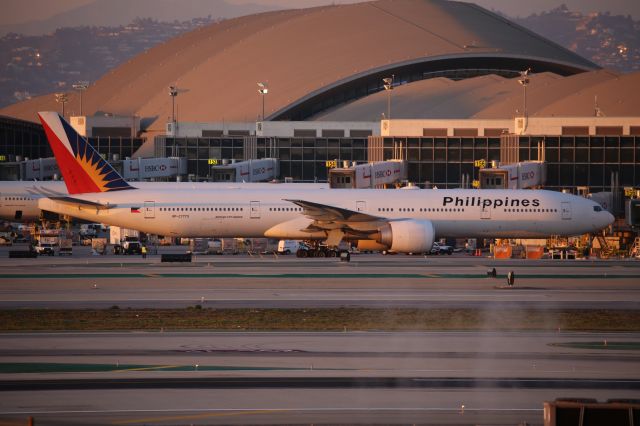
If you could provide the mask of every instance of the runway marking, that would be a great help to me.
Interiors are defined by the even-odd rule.
[[[135,371],[144,371],[151,370],[166,369],[182,367],[184,367],[180,365],[164,365],[160,366],[144,367],[136,368],[122,369],[118,369],[112,370],[116,372]]]
[[[111,372],[148,371],[158,370],[171,371],[192,371],[196,370],[203,371],[306,371],[308,367],[275,367],[220,365],[197,365],[197,369],[195,365],[153,365],[147,366],[131,364],[119,367],[111,364],[63,363],[45,363],[41,362],[27,363],[0,363],[0,373],[20,374],[23,373],[49,373],[82,372],[90,373],[97,372]],[[328,371],[348,371],[351,369],[337,368],[318,368],[315,370]],[[197,352],[195,351],[183,351],[186,352]],[[204,351],[196,351],[201,353]]]
[[[262,410],[241,411],[225,412],[221,412],[200,414],[176,416],[157,417],[137,419],[125,420],[112,422],[113,425],[121,425],[154,422],[160,422],[180,420],[190,420],[217,417],[262,414],[270,414],[276,412],[282,412],[290,410],[278,409],[266,409]]]

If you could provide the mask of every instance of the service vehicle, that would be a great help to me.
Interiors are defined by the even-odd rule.
[[[35,250],[38,255],[43,255],[54,256],[55,252],[55,244],[46,242],[40,242],[35,246]]]
[[[296,253],[298,249],[299,244],[299,240],[280,240],[278,243],[277,253],[280,254],[288,255],[292,253]]]
[[[450,255],[454,252],[454,248],[451,246],[446,245],[438,242],[434,242],[430,251],[429,254],[438,255],[443,255],[445,254]]]
[[[126,239],[119,244],[115,245],[113,249],[115,254],[117,255],[121,254],[128,255],[142,254],[142,246],[139,240],[135,237],[126,237]]]

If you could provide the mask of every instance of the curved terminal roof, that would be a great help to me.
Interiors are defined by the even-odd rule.
[[[333,106],[381,91],[381,77],[395,74],[398,82],[416,81],[433,72],[448,73],[463,69],[482,74],[484,69],[521,70],[530,66],[537,72],[549,71],[562,75],[569,75],[599,67],[577,55],[499,16],[473,4],[441,0],[382,0],[373,2],[264,13],[224,21],[180,36],[139,55],[108,73],[89,88],[83,96],[84,114],[106,111],[118,115],[138,115],[144,122],[153,123],[149,130],[163,131],[173,112],[167,86],[176,85],[182,89],[176,99],[177,119],[181,121],[255,121],[261,113],[261,101],[256,82],[268,82],[269,92],[265,97],[265,114],[268,119],[304,119]],[[29,120],[36,120],[35,111],[59,108],[51,94],[7,107],[0,113]],[[78,94],[70,93],[66,110],[78,114]]]
[[[456,81],[445,78],[436,78],[414,82],[394,88],[391,94],[391,118],[404,119],[443,119],[450,118],[501,119],[513,117],[523,109],[523,89],[516,78],[505,78],[494,74]],[[636,95],[640,90],[640,72],[622,75],[605,70],[600,70],[565,77],[550,73],[532,74],[527,89],[527,111],[530,116],[593,116],[597,97],[597,105],[602,113],[609,116],[640,116],[640,98]],[[380,92],[337,107],[316,115],[310,120],[323,121],[378,121],[387,111],[387,93]]]

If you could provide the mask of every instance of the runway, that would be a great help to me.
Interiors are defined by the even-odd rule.
[[[110,424],[169,425],[186,424],[520,424],[542,424],[542,402],[560,398],[633,399],[640,393],[640,333],[498,332],[386,332],[346,330],[342,332],[174,332],[14,333],[0,334],[0,420],[22,420],[34,415],[37,425]],[[271,307],[471,307],[490,311],[511,308],[637,309],[640,298],[640,261],[501,261],[463,256],[427,257],[360,255],[347,264],[336,259],[302,259],[277,257],[199,257],[189,265],[160,264],[158,257],[74,257],[70,258],[0,259],[0,307],[6,309],[45,308],[146,307],[158,308],[191,306],[264,308]],[[513,270],[517,276],[515,288],[504,288],[504,275]],[[496,267],[498,278],[487,278],[487,271]]]
[[[638,334],[582,333],[486,332],[377,333],[373,332],[320,333],[201,333],[34,333],[1,335],[2,384],[0,388],[0,418],[15,418],[21,415],[35,415],[39,424],[167,424],[289,423],[308,422],[402,423],[406,422],[468,424],[490,421],[494,424],[541,423],[542,402],[560,397],[634,398],[640,389],[640,350],[586,349],[564,344],[599,341],[640,343]],[[44,364],[46,372],[30,373],[9,372],[14,363]],[[85,366],[84,371],[74,371],[69,364]],[[109,365],[89,372],[86,366]]]
[[[622,261],[498,261],[461,255],[427,257],[360,255],[348,263],[333,259],[298,259],[290,257],[199,256],[194,263],[185,265],[161,264],[157,256],[148,258],[115,256],[74,258],[0,259],[0,309],[41,308],[75,309],[84,308],[107,308],[115,305],[124,308],[181,308],[198,304],[213,308],[324,308],[347,307],[410,308],[482,308],[494,303],[504,308],[573,309],[635,309],[640,301],[640,262],[632,260]],[[517,279],[514,288],[505,288],[506,274],[513,271]],[[495,268],[498,278],[488,278],[486,272]]]

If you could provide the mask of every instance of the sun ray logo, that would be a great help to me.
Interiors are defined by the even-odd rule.
[[[104,160],[100,154],[61,117],[55,112],[44,112],[39,114],[48,139],[65,180],[69,193],[105,192],[129,189],[133,189],[108,162]]]

